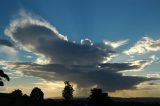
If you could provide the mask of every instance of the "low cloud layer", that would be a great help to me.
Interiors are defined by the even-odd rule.
[[[6,63],[7,66],[11,65],[16,67],[12,68],[15,70],[22,71],[24,74],[43,78],[44,79],[54,81],[63,81],[68,80],[76,84],[80,87],[89,87],[95,85],[107,91],[112,91],[132,88],[139,83],[146,81],[153,80],[153,78],[138,77],[128,76],[123,76],[119,71],[138,69],[142,67],[146,62],[140,62],[140,64],[126,63],[104,63],[106,59],[113,56],[116,52],[110,48],[116,48],[128,42],[127,40],[115,42],[102,43],[97,45],[93,43],[90,39],[81,40],[81,44],[71,42],[66,37],[62,35],[49,23],[43,19],[38,18],[24,12],[21,12],[20,17],[12,21],[9,25],[5,30],[5,34],[11,38],[16,45],[25,50],[33,53],[39,56],[38,61],[46,61],[44,65],[33,63],[22,63],[18,62],[14,63]]]
[[[76,84],[77,84],[78,87],[83,88],[87,88],[92,86],[96,86],[101,88],[107,91],[113,91],[117,90],[134,88],[135,86],[141,82],[146,81],[155,80],[155,78],[136,77],[127,76],[123,76],[121,75],[123,74],[115,72],[118,70],[127,70],[133,69],[141,67],[137,65],[133,66],[131,66],[128,64],[112,63],[114,64],[108,63],[104,64],[100,64],[100,67],[97,67],[93,65],[82,66],[76,65],[68,66],[61,64],[52,64],[42,65],[34,63],[27,63],[9,62],[11,63],[6,63],[8,67],[11,66],[12,68],[13,69],[21,72],[29,76],[34,76],[42,78],[49,81],[61,81],[68,80]],[[118,67],[120,66],[122,66],[122,67]]]

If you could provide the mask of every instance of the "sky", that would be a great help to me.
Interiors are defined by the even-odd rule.
[[[119,97],[160,97],[160,66],[160,20],[160,0],[16,0],[12,1],[6,0],[0,0],[0,68],[11,77],[11,81],[5,81],[5,86],[0,88],[1,92],[11,92],[16,89],[21,89],[25,93],[29,95],[32,89],[35,87],[41,88],[44,93],[46,98],[51,97],[61,97],[64,85],[64,81],[69,81],[72,83],[75,90],[73,95],[80,97],[85,96],[90,94],[90,89],[97,87],[103,89],[104,92],[108,92],[110,96]]]

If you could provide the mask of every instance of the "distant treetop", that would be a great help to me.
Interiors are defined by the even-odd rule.
[[[4,71],[0,69],[0,86],[4,86],[4,82],[3,82],[2,78],[4,78],[8,81],[10,81],[10,79],[8,75],[3,72]]]

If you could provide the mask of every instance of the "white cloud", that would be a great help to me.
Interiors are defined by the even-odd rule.
[[[138,60],[133,62],[132,65],[139,65],[140,67],[139,68],[135,70],[130,70],[133,71],[143,71],[146,66],[150,65],[155,61],[151,59],[149,60]]]
[[[123,52],[128,55],[141,54],[142,54],[153,51],[155,52],[156,51],[160,51],[160,39],[156,40],[154,40],[151,38],[147,37],[143,37],[142,39],[134,44],[134,46],[129,49]]]
[[[32,56],[28,55],[27,54],[26,58],[34,58]]]
[[[156,73],[152,74],[147,74],[146,77],[151,78],[160,78],[160,73]]]
[[[103,40],[105,41],[103,41],[105,45],[109,46],[114,49],[119,47],[127,43],[129,41],[127,40],[121,40],[113,42],[111,41]]]
[[[81,42],[82,45],[92,46],[93,44],[91,40],[87,38],[86,39],[82,39]]]
[[[43,65],[45,64],[49,64],[51,60],[51,59],[46,57],[42,55],[38,55],[40,56],[35,60],[35,63]]]
[[[158,61],[154,58],[153,57],[152,55],[149,59],[143,60],[134,60],[129,62],[131,63],[130,66],[138,66],[138,67],[131,70],[125,70],[121,72],[131,72],[144,71],[144,69],[148,66],[149,66],[155,62]]]
[[[18,58],[17,51],[12,47],[7,46],[3,45],[0,45],[0,54],[4,56],[2,57],[6,56],[5,59],[12,61],[16,61]]]
[[[152,59],[155,63],[156,62],[160,61],[160,57],[155,56],[157,55],[153,55],[148,58]]]

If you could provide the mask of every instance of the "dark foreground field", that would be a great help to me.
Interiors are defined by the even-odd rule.
[[[4,93],[0,93],[0,106],[160,106],[160,98],[132,98],[128,99],[122,98],[110,98],[105,101],[106,102],[102,101],[103,102],[96,100],[98,101],[91,101],[87,98],[77,98],[70,101],[66,101],[63,99],[52,99],[36,100],[31,99],[30,96],[25,95],[21,96],[8,94]]]

